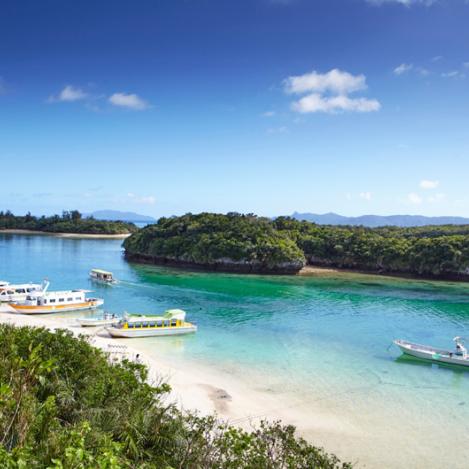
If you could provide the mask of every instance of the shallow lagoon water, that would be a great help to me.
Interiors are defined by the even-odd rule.
[[[384,460],[387,467],[405,464],[409,467],[467,467],[469,449],[466,441],[469,430],[469,372],[462,369],[440,366],[401,357],[399,351],[390,343],[395,337],[442,347],[452,347],[451,339],[456,335],[469,336],[469,286],[465,284],[406,280],[347,274],[332,274],[325,277],[280,277],[214,274],[131,264],[124,261],[120,240],[68,239],[55,237],[0,234],[0,278],[11,282],[40,281],[46,277],[51,281],[51,289],[92,288],[96,295],[105,298],[105,309],[114,312],[160,313],[169,308],[182,308],[188,312],[188,319],[198,323],[199,332],[193,336],[143,339],[146,349],[166,355],[170,361],[189,360],[239,377],[254,388],[267,390],[285,398],[284,402],[308,412],[319,405],[343,419],[359,436],[324,438],[324,444],[333,443],[339,454],[368,461],[368,468]],[[95,284],[88,280],[88,271],[94,267],[111,270],[121,282],[114,286]],[[387,455],[362,458],[363,453],[387,452]]]

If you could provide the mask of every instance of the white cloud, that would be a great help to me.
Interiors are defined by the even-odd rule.
[[[149,108],[149,104],[137,95],[135,94],[115,93],[109,97],[109,102],[115,106],[124,107],[135,110],[144,110]]]
[[[433,203],[437,203],[445,200],[446,198],[446,194],[441,193],[437,193],[436,195],[428,197],[428,202]]]
[[[457,70],[453,70],[451,71],[442,73],[441,76],[444,78],[465,78],[465,74]]]
[[[62,89],[58,95],[49,97],[49,101],[54,102],[72,102],[82,100],[86,98],[89,95],[80,88],[71,85],[67,85]]]
[[[410,6],[416,4],[421,4],[427,6],[434,4],[438,0],[366,0],[368,3],[376,5],[380,5],[390,3],[394,3],[401,4],[405,6]]]
[[[324,97],[317,93],[313,93],[302,98],[292,104],[292,109],[297,112],[302,113],[322,112],[333,113],[342,111],[361,112],[367,112],[378,111],[381,106],[377,100],[364,98],[352,98],[342,95],[330,97]]]
[[[469,62],[465,62],[462,64],[464,68],[469,68]]]
[[[415,205],[419,205],[421,204],[423,200],[421,196],[415,193],[409,193],[408,196],[408,201],[413,204]]]
[[[441,60],[442,58],[443,60],[443,56],[440,55],[432,57],[431,62],[437,62]]]
[[[267,129],[267,134],[283,134],[288,133],[288,128],[285,126],[279,126],[281,127],[271,128]]]
[[[267,111],[261,114],[263,115],[261,116],[266,117],[272,117],[276,115],[275,111]]]
[[[397,75],[401,75],[413,69],[413,64],[409,64],[403,63],[401,64],[393,70],[393,73]]]
[[[130,199],[137,203],[142,204],[147,204],[151,205],[155,204],[156,200],[157,199],[153,196],[139,196],[133,193],[129,192],[127,195]]]
[[[434,189],[438,187],[439,185],[439,181],[437,180],[421,180],[419,186],[423,189]]]
[[[306,95],[291,104],[292,110],[301,113],[309,113],[318,112],[335,113],[343,111],[358,112],[370,112],[379,110],[381,106],[377,100],[365,98],[351,98],[347,95],[367,88],[365,75],[353,75],[347,72],[337,69],[333,69],[328,72],[323,74],[314,71],[301,75],[288,77],[284,82],[284,91],[288,94],[302,94]]]
[[[308,92],[320,92],[318,93],[331,92],[337,94],[346,94],[361,90],[366,89],[366,77],[363,75],[353,75],[347,72],[342,71],[338,69],[334,69],[324,74],[318,73],[315,71],[302,75],[289,77],[284,81],[285,91],[290,94],[302,94]]]
[[[365,200],[370,201],[372,199],[372,195],[371,192],[361,192],[359,195],[359,197]]]

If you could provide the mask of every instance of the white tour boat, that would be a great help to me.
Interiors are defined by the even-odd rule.
[[[92,280],[110,284],[116,283],[116,279],[114,279],[113,274],[112,272],[107,271],[100,269],[92,269],[89,274],[89,275]]]
[[[467,349],[463,343],[463,339],[459,336],[452,339],[455,343],[455,350],[453,351],[433,347],[409,342],[404,340],[395,340],[394,342],[401,350],[405,354],[422,359],[440,363],[469,366],[469,357]]]
[[[0,281],[0,302],[11,302],[22,301],[26,299],[27,295],[32,293],[39,292],[43,291],[47,284],[45,281],[41,284],[30,283],[20,284],[12,284],[8,282],[4,281]]]
[[[113,337],[127,338],[136,337],[163,336],[172,335],[177,335],[193,333],[197,331],[197,326],[191,323],[185,321],[186,314],[185,311],[178,309],[167,310],[162,316],[155,316],[133,315],[126,316],[116,324],[106,328],[109,334]]]
[[[25,300],[20,302],[10,303],[8,304],[15,312],[25,314],[42,314],[83,310],[94,309],[99,307],[104,303],[104,299],[92,298],[86,298],[85,294],[87,290],[74,290],[47,292],[48,284],[47,282],[44,288],[41,292],[34,292],[27,295]]]
[[[77,321],[81,327],[100,327],[114,325],[112,324],[116,324],[121,320],[115,314],[111,313],[104,313],[103,317],[97,318],[77,318]]]

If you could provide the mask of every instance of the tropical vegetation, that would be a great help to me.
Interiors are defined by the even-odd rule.
[[[197,215],[189,214],[180,217],[162,218],[156,224],[145,227],[127,239],[124,244],[128,258],[137,261],[198,265],[212,269],[235,270],[251,272],[296,273],[306,264],[310,264],[384,273],[391,273],[440,278],[469,278],[469,225],[428,226],[409,228],[391,227],[367,228],[359,226],[342,226],[320,225],[287,217],[279,217],[274,220],[253,215],[201,213]]]
[[[341,462],[335,457],[297,437],[293,427],[264,421],[254,430],[249,432],[222,423],[214,416],[202,416],[192,413],[183,413],[168,400],[169,385],[148,382],[148,370],[144,365],[127,360],[116,361],[100,350],[91,346],[84,337],[74,338],[70,331],[59,330],[53,333],[43,328],[16,328],[10,325],[0,325],[0,467],[11,469],[29,468],[80,469],[154,468],[181,469],[215,468],[220,469],[316,469],[351,468],[350,464]]]
[[[106,221],[94,219],[93,217],[83,217],[78,210],[64,211],[61,216],[57,215],[36,217],[29,213],[24,216],[16,216],[8,210],[6,212],[0,211],[0,230],[11,229],[16,229],[57,233],[103,234],[124,234],[136,232],[138,227],[132,223],[120,221]]]
[[[202,213],[197,215],[189,214],[180,217],[162,218],[155,224],[144,227],[124,242],[127,258],[158,263],[170,263],[203,266],[216,270],[216,269],[248,272],[294,273],[303,267],[305,261],[303,253],[288,233],[276,229],[270,219],[257,217],[251,214],[245,215],[234,213],[224,215],[209,213]]]

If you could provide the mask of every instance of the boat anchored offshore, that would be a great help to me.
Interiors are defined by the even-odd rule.
[[[197,326],[191,323],[185,321],[186,314],[185,311],[178,309],[167,310],[162,316],[127,315],[115,325],[105,328],[112,337],[128,338],[137,337],[162,336],[173,335],[177,335],[193,333],[197,331]]]
[[[103,304],[104,300],[96,298],[86,298],[85,294],[87,290],[75,290],[47,292],[49,284],[48,281],[41,292],[33,292],[27,295],[25,300],[21,302],[9,303],[9,305],[15,312],[23,314],[42,314],[93,309],[97,308]]]
[[[39,292],[43,291],[46,285],[46,281],[41,284],[30,283],[20,284],[12,284],[8,282],[4,281],[0,281],[0,302],[11,302],[22,301],[26,299],[27,295],[35,292]]]
[[[81,327],[96,327],[109,326],[113,324],[117,324],[120,320],[115,314],[111,313],[106,313],[100,318],[77,318],[77,321]]]
[[[405,354],[422,359],[440,363],[460,365],[469,367],[469,357],[467,349],[464,345],[462,337],[457,336],[453,340],[455,343],[455,350],[452,351],[419,344],[412,343],[404,340],[395,340],[394,342],[401,350]]]
[[[111,272],[99,269],[92,269],[89,274],[89,275],[92,280],[110,284],[116,283],[116,279],[113,277],[113,273]]]

